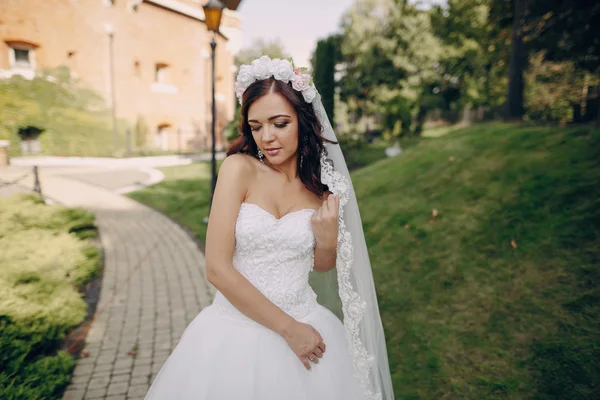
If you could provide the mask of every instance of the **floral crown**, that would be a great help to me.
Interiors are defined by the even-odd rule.
[[[312,81],[312,77],[306,73],[308,68],[296,68],[290,60],[284,59],[272,59],[265,55],[255,60],[249,65],[242,65],[239,70],[235,84],[235,92],[240,104],[242,104],[242,98],[243,94],[250,85],[258,80],[263,80],[272,77],[286,83],[292,82],[292,87],[296,90],[301,92],[305,101],[311,104],[316,97],[317,91]]]

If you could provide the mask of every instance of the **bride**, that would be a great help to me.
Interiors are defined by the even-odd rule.
[[[212,305],[202,310],[189,325],[147,392],[146,399],[209,400],[392,400],[393,396],[386,348],[366,245],[356,199],[344,158],[315,87],[305,70],[296,68],[288,61],[264,56],[240,68],[236,83],[236,94],[242,105],[241,136],[229,151],[221,167],[209,218],[206,247],[206,277],[218,290]]]

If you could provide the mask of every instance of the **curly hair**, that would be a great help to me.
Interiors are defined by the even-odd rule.
[[[298,115],[298,153],[297,162],[298,174],[305,187],[320,198],[328,189],[327,185],[321,183],[320,155],[322,151],[326,151],[324,147],[324,142],[335,144],[338,143],[327,139],[322,136],[323,128],[319,121],[312,104],[305,102],[301,92],[294,90],[291,83],[287,83],[271,78],[257,81],[250,85],[243,95],[241,111],[241,121],[238,129],[240,136],[232,145],[228,151],[227,156],[238,153],[248,154],[257,157],[258,148],[253,136],[248,120],[248,112],[250,107],[256,100],[269,93],[279,93],[289,101]],[[304,160],[300,166],[301,155]]]

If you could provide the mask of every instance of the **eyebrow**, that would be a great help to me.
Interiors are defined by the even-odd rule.
[[[278,118],[283,117],[292,118],[288,115],[284,114],[277,114],[279,115],[275,115],[269,118],[268,117],[268,121],[271,121]],[[257,120],[251,120],[247,121],[250,123],[251,122],[259,123],[259,121]]]

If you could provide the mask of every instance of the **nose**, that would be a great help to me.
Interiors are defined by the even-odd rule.
[[[261,140],[263,143],[267,143],[271,142],[274,138],[273,131],[269,124],[265,124],[261,130]]]

